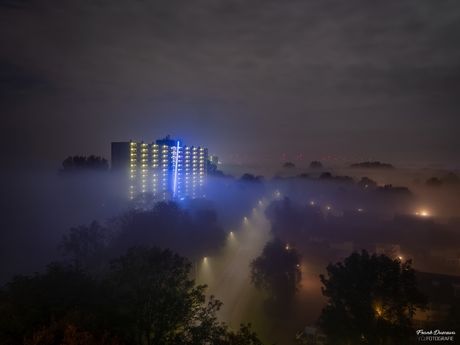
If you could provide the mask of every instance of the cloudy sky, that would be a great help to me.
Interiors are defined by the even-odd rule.
[[[0,0],[0,92],[1,136],[4,157],[36,158],[45,161],[61,161],[67,155],[100,155],[110,158],[110,142],[131,140],[151,142],[168,134],[189,144],[206,146],[224,162],[235,161],[236,153],[250,163],[263,159],[279,159],[283,153],[290,160],[301,154],[305,157],[360,157],[388,162],[460,163],[460,4],[457,0],[429,1],[424,0],[364,1],[319,0],[275,1],[231,0],[160,1],[134,0]]]

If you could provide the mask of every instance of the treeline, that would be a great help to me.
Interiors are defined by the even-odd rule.
[[[103,224],[95,220],[89,225],[83,225],[70,229],[70,233],[63,237],[59,248],[64,256],[70,260],[77,260],[90,269],[98,269],[110,258],[122,253],[132,246],[140,245],[157,246],[164,248],[169,248],[188,257],[194,257],[212,254],[220,249],[225,243],[227,236],[223,228],[217,225],[217,215],[210,202],[198,199],[192,199],[182,206],[174,202],[165,201],[152,203],[151,207],[143,208],[136,206],[110,219]]]
[[[46,272],[32,277],[17,276],[0,291],[0,343],[33,345],[46,344],[76,345],[171,344],[245,344],[261,345],[260,341],[255,333],[251,331],[251,325],[241,325],[237,332],[228,330],[227,325],[218,321],[215,314],[223,304],[212,296],[206,301],[205,293],[207,285],[195,286],[195,281],[188,278],[191,264],[187,259],[167,250],[161,250],[156,247],[137,246],[131,248],[123,255],[109,261],[109,270],[104,275],[96,276],[91,274],[77,261],[72,264],[54,263],[48,265]]]
[[[442,178],[434,177],[428,178],[424,183],[425,186],[430,187],[440,187],[444,185],[451,186],[456,185],[460,185],[460,179],[457,174],[453,173],[454,172],[450,172],[446,174]],[[413,183],[416,184],[420,185],[422,182],[418,178],[413,180]]]
[[[108,171],[109,165],[107,159],[98,156],[92,155],[88,156],[80,156],[76,155],[67,157],[62,163],[62,167],[58,171],[58,175],[65,175],[74,173],[78,173],[90,171]]]
[[[102,223],[95,221],[88,225],[71,228],[69,234],[63,237],[59,248],[64,257],[62,261],[49,264],[45,273],[28,276],[16,276],[0,290],[0,344],[56,345],[161,344],[262,344],[249,325],[241,325],[237,332],[230,331],[224,323],[219,322],[215,314],[223,304],[213,297],[205,301],[206,285],[195,286],[195,281],[190,279],[191,262],[186,258],[207,255],[219,249],[226,241],[226,233],[217,224],[217,214],[208,203],[202,200],[191,200],[183,206],[172,202],[157,202],[150,208],[133,208]],[[171,249],[162,250],[158,247]]]
[[[395,167],[393,165],[385,163],[381,163],[377,161],[373,161],[375,162],[367,162],[355,163],[350,165],[350,168],[377,169],[395,169]]]

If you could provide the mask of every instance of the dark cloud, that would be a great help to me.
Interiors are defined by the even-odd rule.
[[[79,129],[97,122],[105,127],[99,138],[85,138],[94,146],[103,141],[121,140],[123,130],[127,131],[126,138],[136,136],[148,141],[163,135],[162,130],[185,133],[189,130],[225,157],[234,150],[257,151],[259,147],[274,152],[315,145],[313,138],[321,138],[323,150],[352,152],[371,145],[377,157],[387,150],[375,137],[391,136],[402,148],[415,145],[404,145],[408,136],[421,146],[429,139],[432,146],[450,147],[454,142],[449,139],[458,128],[460,57],[460,5],[455,1],[432,2],[427,0],[374,2],[364,1],[194,1],[77,1],[9,1],[0,2],[1,57],[0,74],[2,99],[18,99],[27,93],[23,107],[4,108],[16,118],[39,117],[49,123],[46,138],[33,135],[38,141],[52,140],[55,126],[69,122]],[[47,154],[60,156],[68,145],[78,152],[79,140],[75,140]],[[446,159],[460,159],[454,148],[450,148]],[[146,122],[154,128],[147,139]],[[254,143],[249,149],[244,141]],[[19,122],[11,127],[22,128]]]

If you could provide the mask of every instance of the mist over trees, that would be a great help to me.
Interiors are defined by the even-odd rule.
[[[270,203],[265,210],[264,213],[266,217],[271,223],[271,231],[274,236],[278,236],[287,240],[293,240],[303,233],[310,230],[314,227],[317,228],[322,226],[324,222],[324,216],[319,206],[316,205],[306,204],[302,206],[293,203],[286,195],[283,200],[275,200]]]
[[[164,201],[155,203],[152,208],[148,209],[133,208],[109,219],[103,226],[97,221],[92,222],[89,226],[83,225],[77,228],[71,228],[70,235],[64,236],[59,247],[65,256],[72,260],[77,260],[88,265],[88,268],[102,265],[108,257],[118,255],[123,252],[129,247],[139,245],[153,245],[173,249],[188,257],[194,257],[199,254],[209,254],[218,252],[225,243],[227,235],[223,229],[217,225],[217,214],[209,202],[198,199],[192,199],[182,206],[174,202],[168,202]]]
[[[445,203],[450,209],[445,214],[458,212],[456,174],[445,171],[427,171],[416,176],[421,182],[434,175],[442,182],[441,188],[431,188],[423,183],[406,188],[402,182],[393,183],[378,172],[343,170],[313,171],[297,174],[301,170],[297,167],[288,171],[296,176],[264,180],[251,173],[248,179],[221,178],[209,175],[205,189],[206,199],[190,199],[176,203],[160,201],[152,193],[143,193],[129,202],[109,177],[98,178],[109,174],[90,171],[80,174],[70,174],[71,178],[57,178],[53,170],[54,180],[45,184],[38,183],[34,180],[25,186],[38,195],[28,198],[17,192],[19,182],[13,185],[4,202],[6,225],[12,231],[0,239],[2,247],[0,251],[3,267],[15,265],[18,260],[10,260],[4,249],[20,253],[14,257],[24,261],[23,267],[34,267],[26,273],[43,270],[44,262],[61,241],[59,250],[64,256],[60,263],[53,263],[41,274],[11,278],[12,270],[2,270],[3,278],[11,282],[0,291],[2,309],[9,318],[0,327],[4,333],[17,339],[18,343],[35,344],[41,339],[71,344],[70,339],[79,339],[88,344],[130,344],[126,334],[139,334],[140,325],[117,325],[128,317],[128,310],[110,309],[116,305],[127,307],[125,297],[130,301],[127,285],[114,285],[110,259],[126,256],[130,248],[141,246],[167,248],[171,251],[194,262],[196,257],[220,255],[219,251],[226,242],[227,232],[241,226],[244,217],[252,215],[254,206],[259,213],[265,207],[265,216],[269,220],[272,235],[291,245],[303,255],[307,264],[312,264],[303,244],[313,238],[336,236],[335,242],[354,240],[353,235],[358,234],[365,239],[379,241],[394,229],[400,234],[408,229],[420,230],[435,245],[450,251],[458,241],[453,229],[459,228],[454,219],[438,226],[430,216],[438,214],[433,206],[446,195],[452,195]],[[236,339],[257,343],[250,328],[246,325],[232,332],[216,325],[215,332],[211,337],[217,342],[215,335],[221,331],[221,344]],[[316,242],[310,246],[317,249],[311,256],[329,255],[333,261],[339,255],[325,243]],[[219,305],[214,298],[210,306],[208,300],[200,305],[211,310],[203,320],[212,325],[213,314]],[[406,224],[391,221],[391,217],[399,213],[408,215]],[[37,254],[42,248],[40,241],[49,244],[43,258]],[[416,237],[423,255],[431,249],[422,246],[420,237]],[[20,339],[19,334],[32,326],[33,332],[28,331],[26,339]],[[414,213],[424,211],[425,206],[429,217],[416,217]],[[15,236],[19,239],[11,249],[9,239]],[[432,196],[439,196],[430,204],[424,205],[420,200],[430,201]],[[382,213],[391,215],[381,222],[378,218]],[[452,322],[458,319],[453,308]],[[405,237],[410,242],[414,237],[410,235]]]

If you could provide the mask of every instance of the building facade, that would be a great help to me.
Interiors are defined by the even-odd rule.
[[[112,142],[112,170],[125,174],[129,184],[128,194],[131,199],[141,193],[153,193],[158,199],[174,199],[202,197],[203,186],[207,171],[208,149],[200,147],[182,145],[181,141],[173,140],[168,136],[151,144],[140,142]]]

